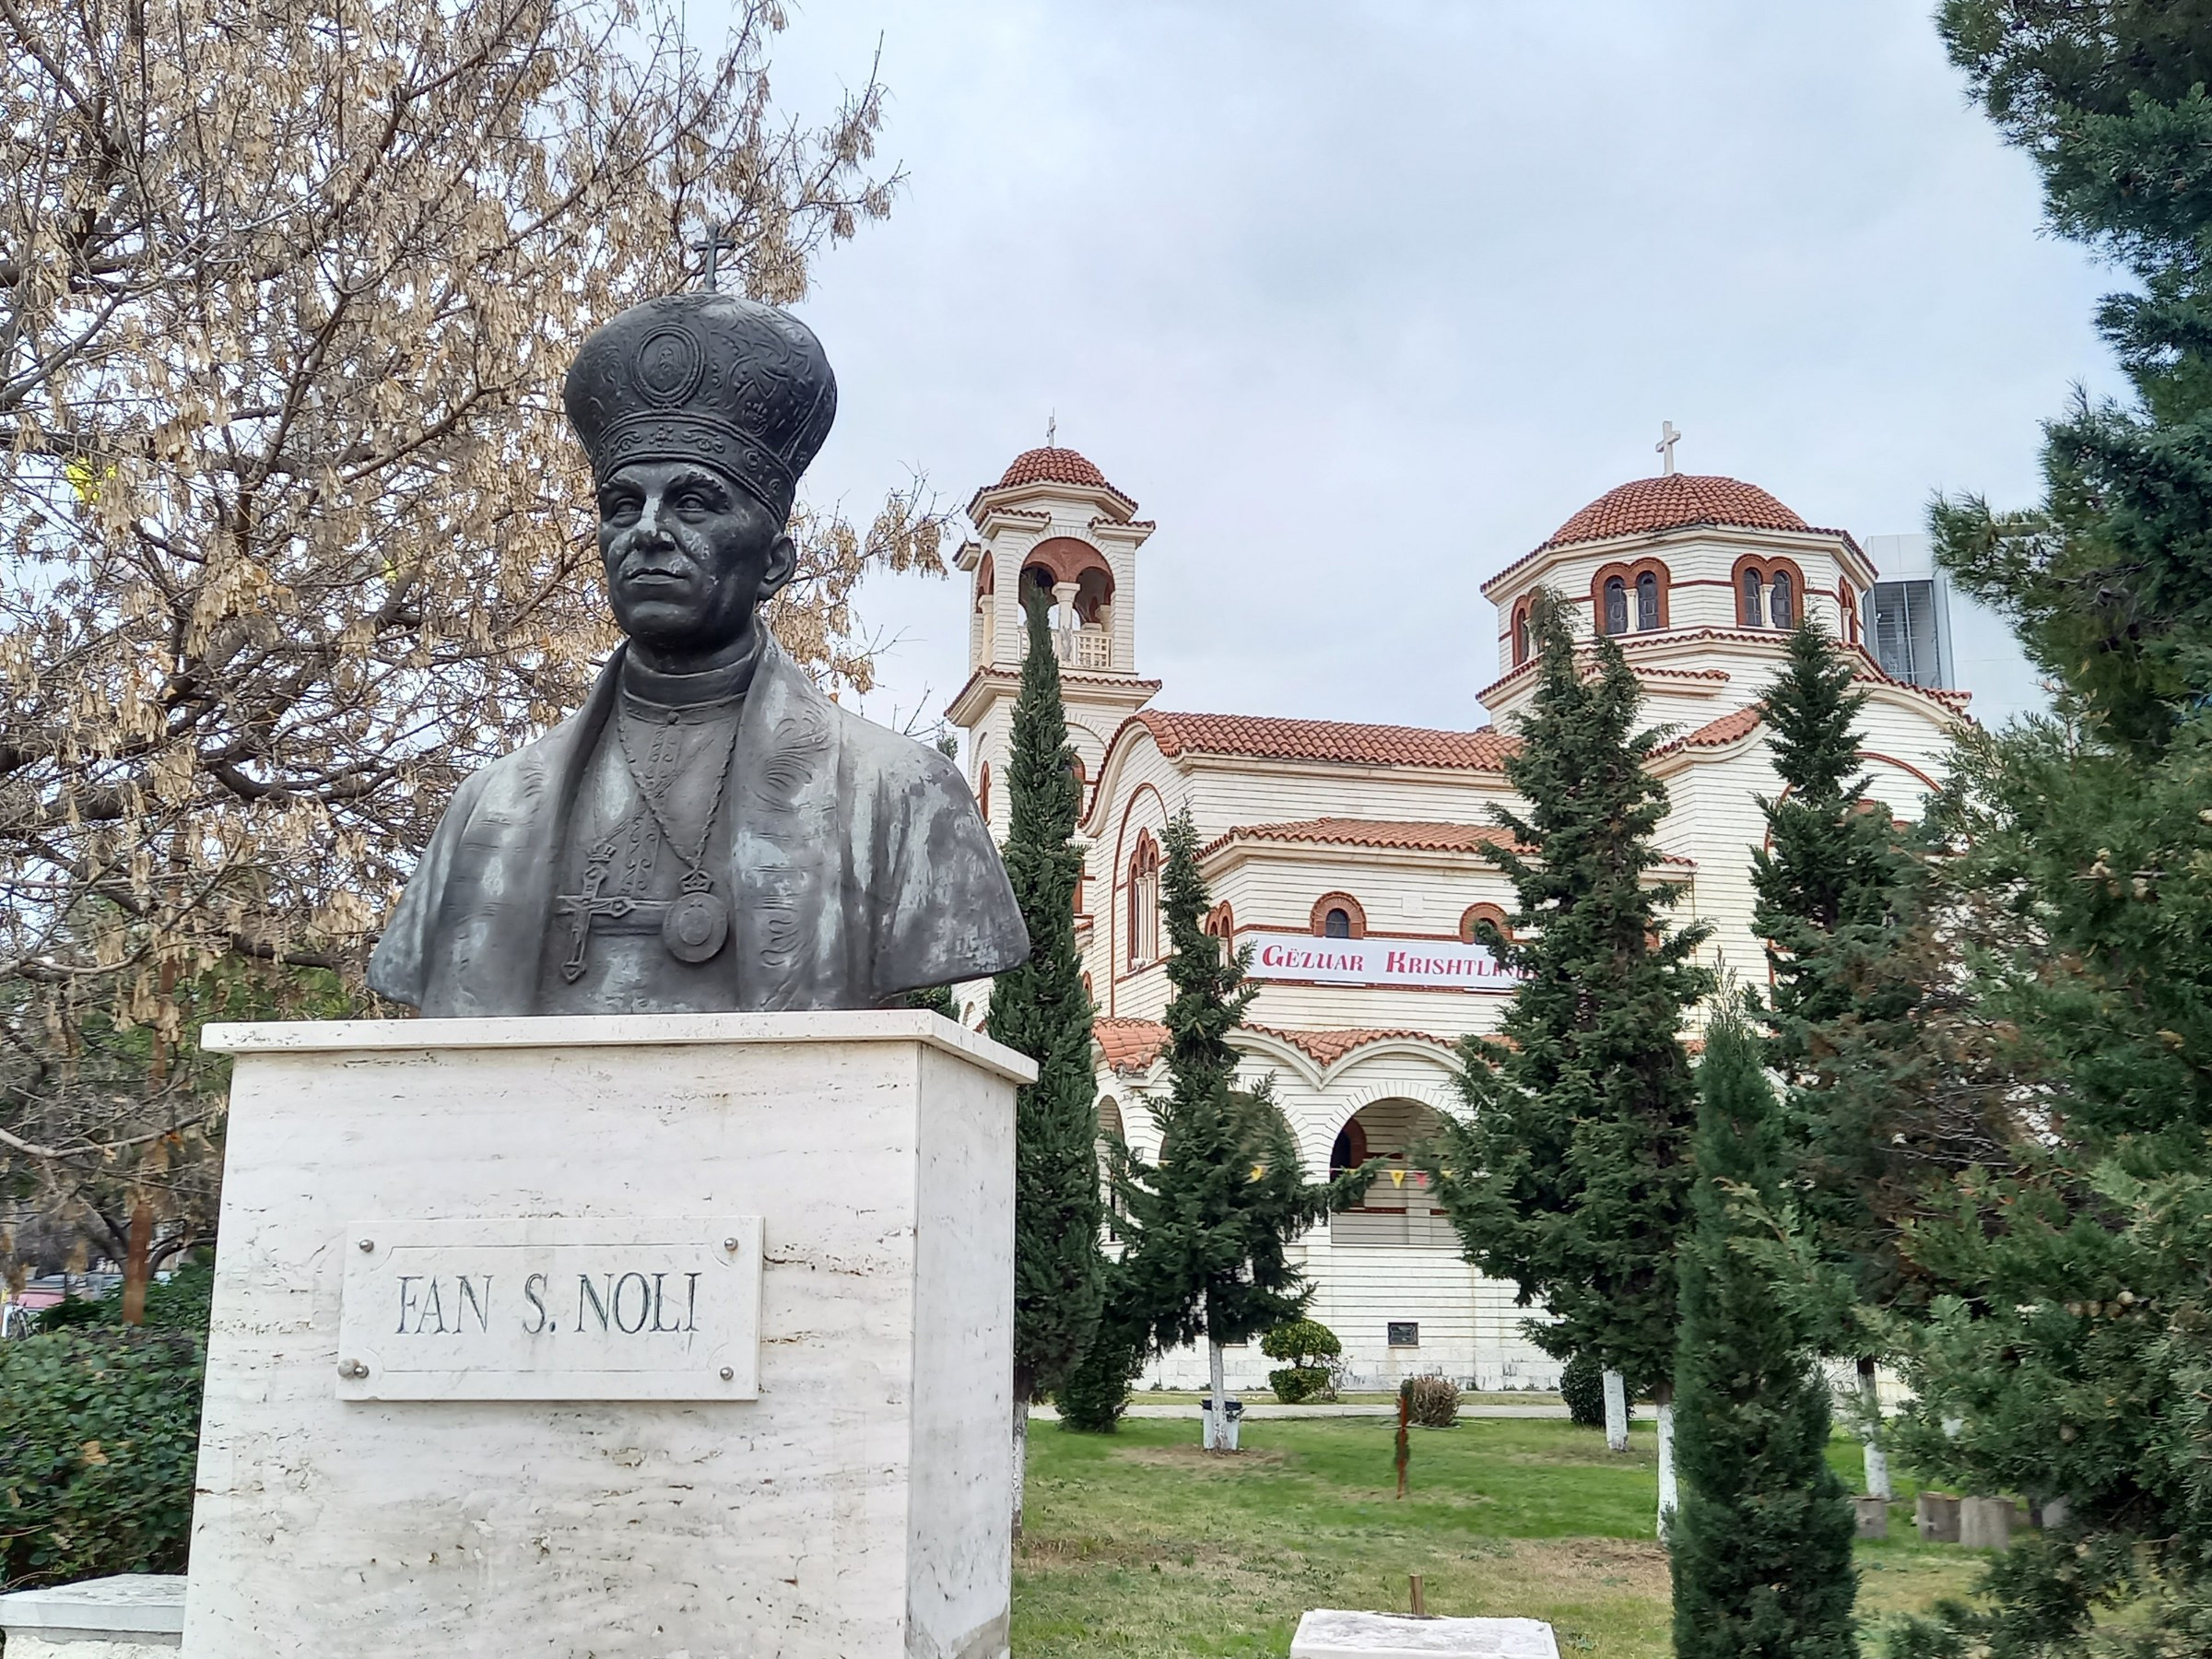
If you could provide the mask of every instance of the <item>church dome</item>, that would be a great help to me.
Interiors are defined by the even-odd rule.
[[[999,482],[999,488],[1041,482],[1053,482],[1109,489],[1112,488],[1098,467],[1080,453],[1064,447],[1041,447],[1022,453],[1010,464]]]
[[[1059,484],[1103,491],[1134,512],[1137,503],[1112,484],[1096,465],[1080,453],[1065,447],[1048,446],[1025,451],[1014,459],[996,484],[976,492],[977,503],[992,490],[1043,484]]]
[[[1672,474],[1636,479],[1608,491],[1571,516],[1538,550],[1630,535],[1646,534],[1698,525],[1725,525],[1767,530],[1804,532],[1812,528],[1798,514],[1759,487],[1723,476]]]

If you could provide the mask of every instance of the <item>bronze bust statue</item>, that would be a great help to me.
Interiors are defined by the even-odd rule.
[[[944,756],[837,707],[776,646],[756,612],[792,575],[795,549],[785,531],[798,480],[835,418],[835,379],[814,334],[789,314],[724,293],[676,295],[634,306],[588,336],[565,381],[565,409],[593,463],[609,598],[625,640],[579,712],[535,741],[470,776],[456,793],[369,962],[371,987],[431,1017],[864,1008],[921,988],[996,973],[1027,957],[1028,936],[1003,866],[964,782]]]

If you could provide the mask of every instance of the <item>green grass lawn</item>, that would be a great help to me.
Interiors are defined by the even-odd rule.
[[[1026,1534],[1016,1561],[1012,1651],[1021,1659],[1286,1654],[1299,1615],[1313,1606],[1405,1610],[1408,1573],[1423,1573],[1430,1613],[1538,1617],[1556,1625],[1563,1653],[1644,1659],[1669,1653],[1665,1553],[1651,1535],[1656,1497],[1655,1442],[1650,1425],[1638,1425],[1628,1454],[1608,1454],[1601,1433],[1547,1419],[1471,1419],[1452,1430],[1415,1431],[1409,1499],[1395,1500],[1391,1423],[1382,1418],[1247,1420],[1240,1455],[1217,1459],[1198,1451],[1196,1421],[1129,1420],[1114,1437],[1075,1435],[1041,1421],[1030,1433]],[[1888,1542],[1859,1546],[1860,1606],[1867,1620],[1968,1591],[1982,1559],[1959,1548],[1912,1542],[1910,1484],[1901,1483]],[[1839,1439],[1830,1455],[1855,1490],[1858,1449]]]

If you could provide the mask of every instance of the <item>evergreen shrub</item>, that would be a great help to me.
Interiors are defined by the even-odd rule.
[[[192,1514],[205,1352],[201,1337],[185,1332],[88,1327],[31,1335],[0,1345],[0,1590],[124,1573],[183,1571]]]
[[[1440,1376],[1422,1376],[1405,1379],[1400,1385],[1401,1398],[1406,1402],[1407,1418],[1414,1425],[1431,1428],[1447,1428],[1454,1426],[1458,1419],[1460,1390],[1453,1382]]]
[[[1339,1385],[1341,1342],[1333,1331],[1316,1320],[1300,1319],[1277,1327],[1264,1335],[1259,1345],[1266,1357],[1288,1361],[1288,1365],[1269,1371],[1268,1383],[1282,1404],[1299,1404],[1312,1400],[1335,1400]]]
[[[1111,1319],[1102,1321],[1085,1356],[1054,1391],[1053,1397],[1064,1430],[1089,1433],[1114,1433],[1129,1402],[1131,1382],[1143,1368],[1145,1350],[1142,1330],[1130,1334]]]
[[[1584,1351],[1577,1353],[1569,1359],[1560,1375],[1559,1391],[1574,1425],[1586,1428],[1603,1428],[1605,1424],[1603,1366],[1594,1355]]]

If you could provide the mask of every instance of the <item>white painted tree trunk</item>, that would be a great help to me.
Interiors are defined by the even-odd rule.
[[[1012,1459],[1012,1536],[1018,1541],[1022,1537],[1026,1479],[1026,1445],[1030,1409],[1028,1403],[1018,1396],[1013,1408],[1011,1455]]]
[[[1206,1417],[1206,1449],[1218,1452],[1229,1450],[1224,1355],[1222,1346],[1208,1337],[1211,1408]]]
[[[1863,1428],[1864,1480],[1865,1494],[1888,1501],[1894,1498],[1886,1454],[1879,1442],[1880,1407],[1875,1361],[1862,1358],[1858,1363],[1858,1379],[1866,1421]]]
[[[1657,1534],[1663,1540],[1666,1535],[1669,1523],[1677,1507],[1677,1494],[1674,1453],[1674,1417],[1671,1400],[1663,1400],[1657,1405],[1658,1469],[1659,1484]]]
[[[1623,1374],[1607,1369],[1602,1372],[1606,1441],[1609,1452],[1623,1453],[1629,1449],[1629,1414]]]

